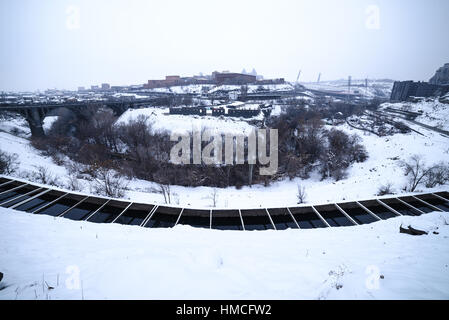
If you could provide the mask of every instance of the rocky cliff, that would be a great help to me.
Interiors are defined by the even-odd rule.
[[[437,70],[436,73],[429,81],[430,84],[443,85],[449,85],[449,63],[446,63],[445,65]]]

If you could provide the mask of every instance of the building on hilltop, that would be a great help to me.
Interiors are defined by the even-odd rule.
[[[147,89],[166,87],[178,85],[182,84],[180,76],[174,75],[171,76],[166,76],[165,80],[148,80],[148,84],[144,84],[144,88]]]
[[[222,73],[217,72],[213,72],[212,75],[212,80],[217,84],[222,85],[220,84],[241,85],[255,83],[257,80],[256,76],[246,74],[234,73],[230,73],[226,72]]]

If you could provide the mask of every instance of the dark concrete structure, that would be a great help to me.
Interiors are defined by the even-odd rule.
[[[228,109],[228,116],[231,117],[236,117],[251,118],[256,116],[260,114],[260,109]]]
[[[260,114],[261,110],[259,109],[240,109],[228,108],[227,114],[225,108],[221,107],[216,107],[211,109],[211,116],[221,116],[236,117],[251,118],[256,116]],[[206,107],[169,107],[169,113],[175,115],[198,115],[203,116],[207,115],[207,111]]]
[[[218,116],[225,115],[225,109],[220,107],[221,108],[212,108],[212,116]]]
[[[395,82],[393,88],[390,100],[393,101],[407,101],[411,97],[426,97],[441,96],[449,92],[449,85],[445,86],[432,84],[425,82],[404,81],[402,82]]]
[[[206,115],[207,111],[206,107],[170,107],[169,109],[169,113],[171,114],[178,115]]]

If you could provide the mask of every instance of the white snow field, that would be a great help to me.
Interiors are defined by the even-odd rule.
[[[418,217],[400,217],[363,226],[307,230],[265,231],[254,232],[202,230],[180,225],[171,229],[148,229],[129,226],[72,221],[67,219],[36,215],[0,208],[0,271],[4,273],[4,278],[0,284],[0,299],[238,299],[449,299],[449,213],[432,213]],[[416,237],[399,233],[400,224],[429,232],[430,234]]]
[[[200,130],[203,128],[219,132],[224,132],[246,134],[250,132],[253,128],[249,123],[238,118],[224,117],[223,118],[210,116],[196,116],[174,115],[170,115],[168,108],[149,107],[149,108],[136,109],[127,111],[117,120],[116,124],[127,123],[132,120],[136,120],[140,116],[146,116],[152,128],[155,132],[161,132],[165,131],[172,132],[190,132],[193,130]]]
[[[386,79],[382,80],[368,80],[368,88],[365,87],[365,79],[352,79],[350,92],[354,94],[359,94],[366,97],[370,98],[379,97],[389,98],[391,94],[394,83],[394,81]],[[339,80],[327,81],[302,83],[307,89],[328,91],[335,92],[348,92],[348,79],[341,79]]]

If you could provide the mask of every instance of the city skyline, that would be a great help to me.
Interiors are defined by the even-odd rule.
[[[0,53],[1,91],[32,91],[53,88],[74,90],[80,86],[107,83],[114,85],[144,84],[149,79],[161,79],[168,75],[188,76],[226,70],[237,72],[255,69],[267,78],[284,78],[288,81],[295,81],[299,70],[303,70],[299,81],[314,82],[322,72],[321,80],[343,79],[351,75],[353,79],[382,79],[428,81],[439,67],[448,62],[449,44],[442,40],[449,24],[444,14],[449,11],[449,2],[442,0],[421,1],[343,0],[338,2],[326,0],[314,1],[254,1],[217,3],[206,1],[170,1],[166,2],[154,1],[67,1],[7,1],[1,1],[0,38],[3,45]]]

